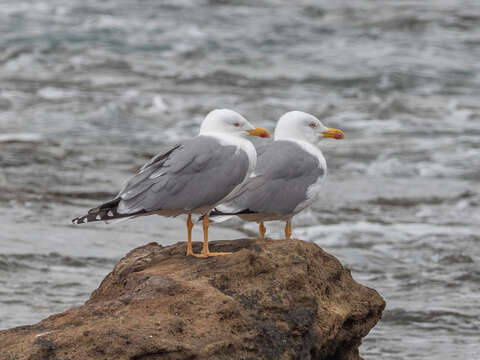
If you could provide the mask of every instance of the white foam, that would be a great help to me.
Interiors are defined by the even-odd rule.
[[[7,134],[9,133],[5,134],[0,134],[0,143],[15,142],[41,142],[43,139],[42,135],[38,134],[30,133],[13,133]]]
[[[37,93],[37,95],[47,100],[57,100],[74,97],[76,95],[74,91],[48,86],[47,87],[41,88]]]

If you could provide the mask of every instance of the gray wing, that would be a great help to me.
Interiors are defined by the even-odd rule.
[[[298,145],[289,141],[274,141],[257,149],[257,166],[253,176],[243,185],[239,196],[227,204],[228,209],[236,208],[240,212],[249,212],[268,213],[285,215],[293,213],[298,204],[307,199],[308,187],[316,182],[318,178],[324,174],[324,169],[319,166],[319,159],[305,151]]]
[[[231,192],[238,185],[243,181],[248,171],[249,163],[247,154],[233,146],[222,146],[216,138],[205,136],[197,136],[176,146],[166,153],[157,155],[148,162],[137,175],[130,179],[117,196],[121,199],[118,208],[118,212],[123,214],[143,211],[147,212],[151,211],[173,209],[189,211],[204,206],[215,205]]]

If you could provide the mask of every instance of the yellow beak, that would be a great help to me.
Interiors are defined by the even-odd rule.
[[[323,137],[328,138],[334,138],[338,140],[339,139],[344,139],[345,135],[344,134],[341,130],[333,128],[329,128],[327,131],[323,132]]]
[[[263,138],[267,138],[270,137],[270,133],[265,129],[264,128],[256,127],[255,129],[248,131],[248,134],[251,136],[258,136]]]

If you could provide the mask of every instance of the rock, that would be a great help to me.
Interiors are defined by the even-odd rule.
[[[360,359],[358,350],[361,340],[380,319],[385,303],[375,290],[362,286],[353,280],[349,270],[315,244],[298,240],[242,239],[233,241],[217,241],[210,244],[211,251],[234,251],[232,255],[202,259],[184,256],[185,242],[166,247],[153,243],[135,249],[125,256],[106,277],[84,305],[47,318],[35,325],[18,327],[0,332],[0,360],[21,360],[66,359],[70,360],[103,359],[155,360],[160,359],[340,359],[349,360]],[[200,252],[200,243],[194,243],[194,251]]]

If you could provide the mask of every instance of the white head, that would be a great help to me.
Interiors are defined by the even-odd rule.
[[[280,118],[275,129],[274,138],[276,140],[283,140],[292,139],[306,141],[312,143],[317,143],[321,137],[328,137],[338,139],[343,139],[344,135],[342,131],[337,129],[328,128],[324,125],[314,115],[299,111],[292,111],[286,113],[282,116]]]
[[[234,111],[227,109],[217,109],[210,112],[203,121],[200,128],[200,135],[204,135],[210,133],[224,133],[236,136],[248,136],[271,137],[267,130],[255,127],[251,124],[241,115]]]

